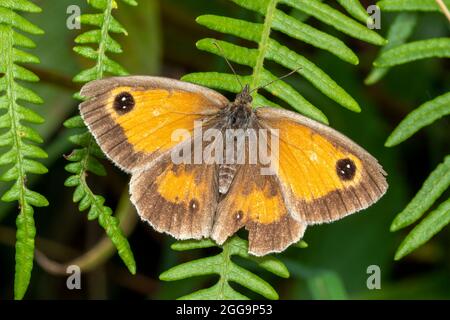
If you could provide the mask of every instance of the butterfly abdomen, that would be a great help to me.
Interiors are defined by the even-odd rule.
[[[237,169],[236,165],[232,164],[223,164],[219,166],[219,193],[223,195],[227,193],[236,173]]]

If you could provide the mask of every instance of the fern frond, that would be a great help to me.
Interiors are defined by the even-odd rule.
[[[406,140],[422,128],[445,116],[450,114],[450,92],[449,92],[425,103],[406,116],[402,121],[395,129],[388,138],[384,146],[390,147],[394,146]]]
[[[440,12],[439,6],[435,0],[383,0],[376,3],[381,10],[385,11],[398,12],[411,11],[434,12]],[[447,7],[450,7],[450,0],[443,0]]]
[[[30,53],[23,51],[17,47],[34,48],[35,43],[17,30],[34,35],[40,35],[45,32],[14,11],[38,13],[42,10],[31,2],[24,0],[19,1],[0,1],[0,72],[1,76],[0,81],[0,146],[8,150],[0,155],[0,166],[6,166],[0,176],[0,181],[13,182],[12,187],[2,195],[1,201],[8,202],[18,202],[19,212],[16,221],[17,228],[16,239],[14,294],[15,299],[22,299],[25,294],[29,284],[33,265],[35,233],[34,211],[33,207],[41,207],[49,205],[47,199],[42,195],[29,189],[27,185],[27,174],[43,174],[47,172],[47,168],[35,159],[42,159],[47,157],[47,153],[38,146],[43,140],[36,130],[28,124],[42,124],[45,120],[31,109],[23,106],[22,103],[43,104],[42,99],[35,93],[22,85],[19,81],[36,82],[40,80],[34,73],[19,65],[23,63],[39,63],[39,59]]]
[[[384,51],[373,63],[375,67],[390,67],[422,59],[431,58],[450,58],[450,38],[434,38],[431,39],[416,41],[405,44],[399,45],[391,49]]]
[[[450,58],[450,38],[434,38],[402,44],[409,37],[415,24],[416,17],[401,13],[396,19],[389,33],[388,39],[393,38],[394,44],[389,48],[384,48],[374,62],[375,68],[367,79],[366,83],[373,83],[382,77],[390,67],[426,58]],[[418,220],[450,186],[450,156],[447,156],[442,164],[437,167],[426,180],[421,189],[403,211],[397,215],[391,226],[391,231],[395,231],[408,226]],[[404,119],[391,134],[385,143],[385,147],[392,147],[406,140],[422,128],[445,116],[450,114],[450,91],[421,105]],[[426,217],[408,234],[399,247],[395,255],[395,260],[399,260],[426,242],[450,222],[450,199],[448,199]],[[382,10],[389,11],[441,11],[438,3],[434,0],[382,0],[377,3]],[[450,1],[446,0],[445,5],[450,6]],[[396,38],[395,32],[399,33]]]
[[[417,13],[412,13],[407,12],[398,14],[389,29],[387,36],[388,44],[380,50],[379,56],[383,54],[387,50],[394,48],[404,43],[412,34],[417,23]],[[374,67],[370,73],[365,80],[365,83],[369,85],[374,84],[386,75],[390,68],[386,67]]]
[[[106,170],[98,159],[105,157],[91,135],[87,130],[80,116],[76,116],[63,123],[68,129],[77,129],[78,133],[71,136],[69,140],[77,146],[66,158],[70,162],[66,167],[66,171],[73,174],[65,180],[65,186],[74,187],[73,201],[77,203],[80,211],[88,210],[88,219],[93,220],[97,219],[101,227],[105,229],[106,233],[117,249],[120,256],[132,274],[136,273],[136,266],[133,254],[127,240],[119,226],[119,221],[112,214],[112,209],[105,205],[105,199],[93,192],[87,183],[86,178],[89,173],[101,176],[106,175]],[[126,75],[127,71],[123,67],[108,56],[109,53],[122,53],[121,45],[110,35],[116,33],[126,34],[126,30],[112,15],[113,10],[119,6],[115,0],[88,0],[89,4],[96,9],[101,10],[101,13],[81,15],[80,20],[82,25],[89,25],[99,28],[85,32],[77,37],[75,41],[79,46],[74,46],[74,51],[80,55],[95,62],[94,66],[81,72],[74,77],[73,81],[84,83],[103,78],[106,75]],[[131,5],[138,5],[134,0],[120,0],[124,3]],[[94,44],[95,48],[88,46],[88,44]],[[76,98],[83,98],[76,94]]]
[[[229,60],[252,68],[252,74],[248,76],[241,76],[242,80],[253,88],[258,88],[277,77],[264,67],[265,61],[272,61],[291,70],[295,70],[325,95],[347,109],[357,112],[361,109],[356,101],[326,73],[305,57],[283,45],[271,37],[271,31],[276,30],[296,39],[328,51],[347,62],[357,64],[359,59],[342,41],[328,34],[311,27],[277,8],[278,4],[284,4],[312,16],[325,23],[333,26],[339,30],[351,36],[375,44],[384,44],[385,40],[375,32],[371,30],[333,8],[318,1],[306,0],[299,1],[287,0],[269,0],[257,1],[231,0],[235,3],[245,8],[256,12],[264,16],[264,23],[258,23],[215,15],[205,15],[197,18],[198,23],[210,29],[257,43],[258,49],[252,49],[222,41],[211,39],[200,40],[197,44],[197,48],[219,55],[223,55]],[[328,123],[326,116],[299,93],[284,81],[279,81],[263,89],[284,101],[294,109],[307,116],[322,122]],[[221,89],[236,93],[242,89],[228,74],[208,73],[195,73],[184,76],[183,80],[192,82],[217,89]],[[276,103],[266,98],[257,91],[254,91],[255,106],[266,105],[277,107]],[[346,6],[355,12],[356,8],[354,4]],[[221,50],[213,43],[219,43]]]
[[[283,263],[272,256],[258,257],[248,255],[248,242],[235,235],[222,246],[222,252],[216,255],[187,262],[174,267],[164,272],[160,275],[160,279],[166,281],[172,281],[179,280],[191,277],[207,275],[219,275],[219,281],[210,288],[200,290],[184,296],[178,299],[212,299],[216,300],[235,299],[249,299],[231,287],[230,282],[239,284],[269,299],[278,299],[278,294],[272,286],[263,279],[232,261],[232,256],[238,256],[242,258],[250,260],[256,263],[262,268],[280,277],[289,278],[289,272]],[[211,240],[188,240],[176,242],[172,246],[173,250],[181,251],[212,247],[217,245]]]

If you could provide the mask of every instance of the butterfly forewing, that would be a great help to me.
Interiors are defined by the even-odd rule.
[[[220,94],[208,89],[183,82],[164,78],[136,76],[132,77],[119,77],[95,81],[88,84],[81,91],[81,95],[88,99],[80,105],[81,116],[96,139],[103,152],[125,171],[131,172],[148,164],[183,141],[173,138],[172,134],[178,130],[186,130],[193,133],[195,121],[201,121],[215,115],[228,104],[228,100]]]

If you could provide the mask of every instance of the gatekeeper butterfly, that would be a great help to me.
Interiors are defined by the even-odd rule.
[[[139,76],[126,76],[93,81],[82,87],[81,95],[87,98],[80,106],[81,116],[103,151],[118,167],[131,174],[130,190],[131,198],[141,218],[151,224],[156,231],[168,233],[178,239],[213,238],[219,245],[244,226],[249,232],[249,253],[259,256],[280,251],[301,239],[308,225],[334,221],[367,207],[377,201],[387,190],[386,174],[375,158],[347,137],[327,126],[293,112],[271,107],[253,107],[251,94],[247,85],[233,102],[214,90],[189,83],[161,77]],[[269,133],[259,135],[257,147],[265,146],[267,150],[276,149],[276,165],[271,167],[272,174],[264,173],[259,153],[255,162],[246,146],[250,136],[248,131],[267,129]],[[236,133],[230,147],[214,135],[204,138],[208,128],[220,133],[234,129]],[[174,161],[173,155],[182,151],[187,161]],[[198,162],[196,149],[206,150]],[[217,159],[236,160],[240,155],[244,161],[217,161]],[[196,124],[201,123],[204,130],[197,130]]]

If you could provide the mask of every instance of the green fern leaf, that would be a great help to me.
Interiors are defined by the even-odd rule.
[[[376,3],[383,11],[414,11],[435,12],[439,12],[440,10],[439,6],[435,0],[383,0]],[[448,8],[450,5],[450,0],[443,0]]]
[[[385,146],[390,147],[394,146],[406,140],[422,128],[445,116],[450,114],[450,92],[449,92],[425,103],[409,114],[397,127],[391,134],[386,141]]]
[[[355,53],[343,42],[337,38],[308,25],[290,16],[279,10],[278,9],[275,13],[272,29],[285,33],[291,37],[309,44],[317,48],[328,51],[343,60],[352,64],[357,65],[359,60]]]
[[[40,80],[34,73],[19,65],[19,63],[39,63],[39,58],[16,47],[34,47],[34,43],[23,34],[18,33],[15,29],[35,35],[43,34],[42,30],[14,11],[19,11],[35,13],[42,11],[39,7],[32,3],[24,0],[16,1],[9,0],[0,2],[0,72],[1,76],[0,81],[0,136],[1,140],[0,145],[9,150],[0,155],[0,166],[5,166],[0,175],[0,181],[13,182],[12,187],[1,196],[1,201],[8,202],[18,202],[19,212],[16,221],[17,230],[16,239],[14,294],[15,299],[22,299],[28,287],[32,271],[34,254],[34,241],[36,232],[34,220],[34,207],[41,207],[49,205],[47,199],[40,194],[27,188],[27,174],[43,174],[47,172],[47,168],[35,159],[42,159],[47,157],[47,153],[34,143],[43,143],[43,140],[39,134],[28,124],[41,124],[45,120],[32,110],[21,105],[24,102],[39,104],[43,103],[42,99],[32,91],[24,87],[19,81],[35,82]]]
[[[380,54],[382,54],[389,49],[394,48],[404,43],[411,35],[416,25],[417,21],[417,14],[413,13],[400,13],[395,19],[389,29],[387,37],[388,44],[380,50]],[[375,83],[381,79],[390,70],[387,68],[375,67],[368,76],[365,81],[366,84],[370,85]]]
[[[390,67],[426,58],[450,58],[450,38],[433,38],[435,39],[422,40],[400,45],[385,51],[373,62],[374,66],[379,67]]]
[[[83,132],[72,135],[69,140],[77,146],[66,158],[70,162],[65,168],[71,175],[65,180],[65,187],[75,187],[73,201],[77,203],[80,211],[88,211],[88,220],[97,220],[117,249],[119,255],[131,273],[136,274],[136,263],[129,244],[120,227],[117,218],[113,216],[111,208],[105,205],[105,199],[93,193],[86,181],[89,172],[99,176],[106,176],[106,170],[97,158],[105,158],[102,152],[91,135],[86,129],[80,116],[76,116],[63,123],[67,128],[81,130]],[[119,64],[108,57],[107,53],[121,53],[122,49],[119,43],[111,37],[110,33],[119,33],[126,34],[126,31],[112,15],[112,10],[119,6],[115,0],[89,0],[88,3],[94,8],[102,11],[102,13],[94,14],[85,14],[80,17],[82,25],[89,25],[100,28],[88,31],[78,36],[75,41],[79,46],[74,46],[74,51],[85,58],[95,61],[95,65],[89,69],[82,71],[72,80],[83,83],[102,78],[107,74],[112,75],[127,75],[126,70]],[[126,4],[137,5],[134,0],[121,0]],[[86,45],[95,44],[95,49]],[[76,98],[83,98],[76,94]]]
[[[245,259],[252,260],[262,268],[278,276],[285,278],[289,277],[289,272],[283,263],[272,256],[258,257],[248,255],[248,242],[236,236],[234,236],[225,243],[222,247],[222,252],[217,255],[187,262],[174,267],[164,272],[160,275],[160,279],[166,281],[173,281],[191,277],[216,274],[220,277],[217,283],[209,288],[200,290],[182,297],[179,299],[236,299],[240,300],[248,298],[238,292],[230,286],[230,282],[237,283],[269,299],[278,299],[278,295],[274,288],[263,279],[233,262],[230,258],[235,255]],[[172,249],[180,251],[211,247],[216,245],[212,240],[202,240],[198,241],[190,240],[185,241],[179,241],[172,245]]]
[[[440,205],[434,210],[415,227],[406,237],[400,245],[395,255],[395,260],[399,260],[428,241],[443,228],[450,223],[450,197]]]
[[[412,224],[422,217],[422,216],[433,204],[450,186],[450,156],[447,156],[444,160],[430,175],[425,181],[422,187],[405,209],[396,216],[391,226],[391,231],[396,231]]]

